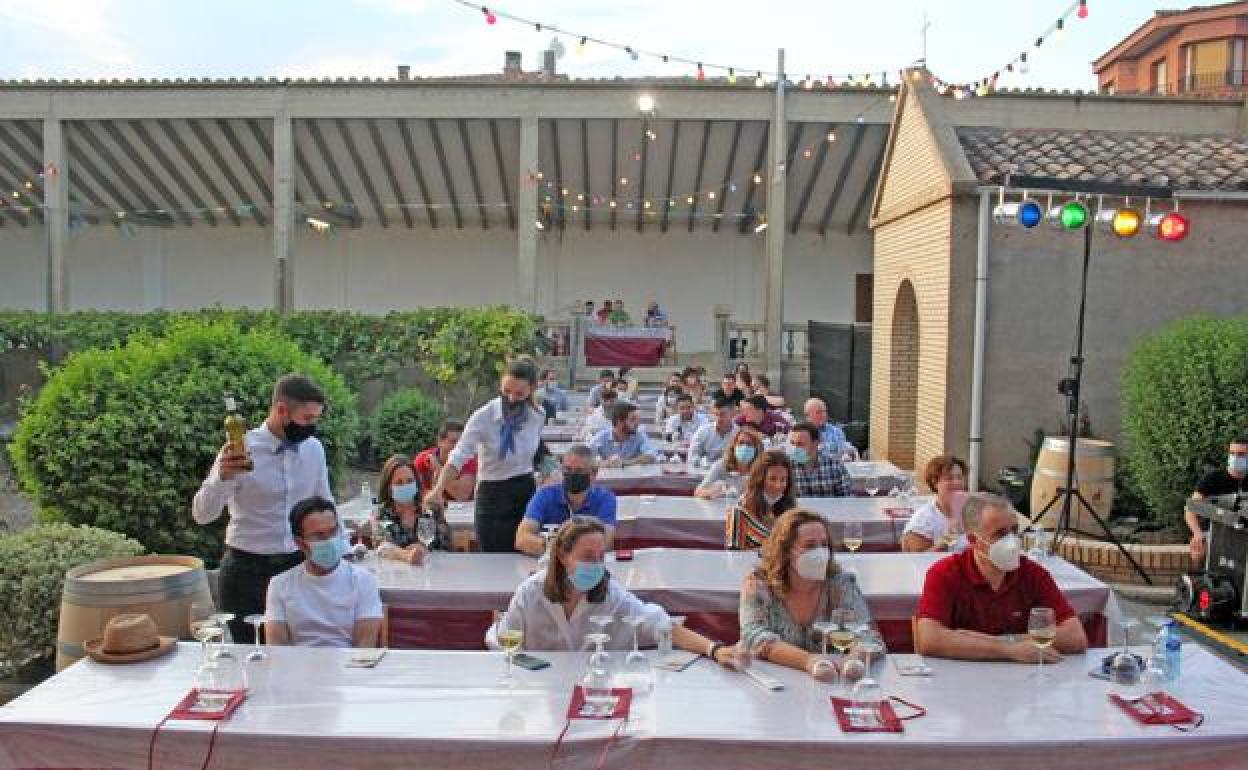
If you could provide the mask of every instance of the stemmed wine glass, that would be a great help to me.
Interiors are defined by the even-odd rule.
[[[609,657],[603,646],[610,640],[610,635],[602,631],[586,635],[587,643],[595,646],[594,652],[589,656],[587,670],[582,680],[582,689],[586,704],[597,711],[609,705],[611,701],[611,686],[609,671]]]
[[[850,521],[844,523],[842,539],[845,546],[850,552],[856,552],[863,544],[863,529],[861,521]]]
[[[868,627],[858,633],[857,647],[865,657],[865,673],[862,682],[875,682],[872,676],[872,665],[875,655],[883,653],[885,649],[883,639],[878,631]]]
[[[625,678],[632,686],[635,691],[644,691],[649,689],[651,669],[649,659],[639,650],[639,629],[646,619],[641,615],[631,615],[623,618],[624,623],[632,628],[632,648],[625,657],[624,664],[624,672]]]
[[[610,635],[607,631],[607,627],[615,620],[611,614],[597,614],[589,616],[590,623],[597,627],[597,633],[602,634],[606,634],[609,641]]]
[[[201,667],[214,657],[212,643],[222,638],[223,628],[210,616],[190,621],[190,630],[196,640],[201,642]]]
[[[244,621],[253,627],[253,635],[254,643],[253,648],[246,658],[246,662],[264,662],[268,657],[261,644],[261,628],[266,619],[264,614],[250,614],[245,617]]]
[[[1122,649],[1111,659],[1109,673],[1111,683],[1122,690],[1123,697],[1133,697],[1134,689],[1139,685],[1141,677],[1141,668],[1139,659],[1130,651],[1130,641],[1131,631],[1139,622],[1133,618],[1126,618],[1119,623],[1123,633],[1123,640]]]
[[[504,628],[502,621],[506,615],[503,611],[494,611],[494,618],[496,635],[505,655],[506,665],[502,681],[509,686],[515,683],[512,668],[514,655],[522,644],[524,637],[523,630],[519,629]]]
[[[857,613],[853,609],[846,607],[838,607],[829,613],[829,628],[825,635],[825,640],[831,643],[842,656],[848,652],[855,639],[855,628],[858,623]]]
[[[1030,641],[1037,649],[1037,660],[1036,677],[1043,677],[1043,651],[1054,644],[1057,632],[1055,611],[1051,608],[1045,607],[1036,607],[1031,609],[1028,621],[1028,637]]]
[[[225,612],[217,612],[210,617],[222,630],[222,644],[233,644],[234,642],[230,628],[230,623],[236,618],[236,614]]]
[[[426,549],[425,564],[428,565],[432,559],[432,543],[437,539],[437,521],[431,513],[427,513],[418,519],[416,527],[416,534],[417,538]]]

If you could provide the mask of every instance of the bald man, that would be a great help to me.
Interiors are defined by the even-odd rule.
[[[850,460],[855,461],[859,459],[858,450],[853,444],[849,442],[842,428],[828,420],[828,409],[826,404],[821,398],[811,397],[804,403],[804,415],[807,421],[814,425],[819,431],[820,441],[819,452],[826,456],[838,456],[844,453],[851,454]]]

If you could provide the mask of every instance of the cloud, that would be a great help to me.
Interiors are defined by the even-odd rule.
[[[12,5],[0,11],[0,26],[12,29],[11,39],[23,41],[24,47],[34,50],[56,50],[58,55],[40,63],[19,65],[25,77],[61,77],[74,76],[100,78],[138,75],[138,63],[132,47],[128,45],[116,23],[122,14],[113,0],[43,0],[31,6]]]

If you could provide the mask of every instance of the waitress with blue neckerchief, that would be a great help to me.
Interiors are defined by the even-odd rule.
[[[520,358],[509,363],[501,379],[499,395],[475,411],[468,420],[457,444],[450,454],[434,485],[425,496],[426,506],[441,511],[445,485],[458,477],[463,467],[474,454],[479,462],[475,497],[475,526],[477,541],[483,552],[513,552],[516,528],[522,519],[528,502],[536,490],[535,465],[542,442],[541,437],[546,415],[543,406],[535,401],[539,369],[530,358]]]

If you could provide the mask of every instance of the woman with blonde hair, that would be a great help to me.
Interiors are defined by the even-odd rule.
[[[805,672],[817,678],[836,675],[835,667],[814,665],[820,660],[815,654],[822,649],[823,637],[813,628],[816,622],[830,618],[834,610],[849,609],[859,627],[871,625],[870,611],[853,575],[842,571],[832,555],[831,547],[833,540],[830,525],[820,514],[806,509],[793,509],[779,518],[762,548],[760,564],[745,578],[741,593],[739,613],[742,645],[755,657]]]

